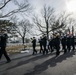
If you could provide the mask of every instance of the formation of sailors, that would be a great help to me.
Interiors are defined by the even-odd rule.
[[[66,52],[70,52],[71,50],[74,51],[75,49],[75,36],[71,34],[72,35],[67,34],[67,35],[64,34],[61,36],[57,33],[52,35],[54,36],[52,37],[48,40],[46,36],[47,35],[42,35],[44,36],[40,37],[39,41],[40,47],[40,53],[43,53],[43,55],[46,54],[48,54],[49,50],[52,54],[53,51],[56,51],[56,55],[57,57],[60,53],[60,49],[62,49],[64,51],[64,55]],[[33,50],[33,54],[35,54],[36,53],[37,55],[37,50],[35,49],[36,47],[36,39],[37,38],[33,37],[32,42]]]

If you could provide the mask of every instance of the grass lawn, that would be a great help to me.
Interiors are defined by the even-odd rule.
[[[6,49],[9,54],[17,53],[21,51],[23,48],[24,50],[24,46],[22,45],[17,45],[13,46],[7,46]],[[26,46],[25,47],[25,48],[30,49],[32,49],[32,46],[30,45]],[[40,50],[39,45],[37,45],[36,48],[36,50]]]
[[[15,46],[10,46],[6,47],[6,49],[9,54],[14,53],[20,52],[24,47],[23,45],[17,45]]]

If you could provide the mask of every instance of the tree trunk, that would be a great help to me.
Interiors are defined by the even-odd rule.
[[[47,24],[46,29],[47,39],[49,39],[48,28],[48,20],[46,23],[46,26]]]
[[[24,50],[25,50],[25,41],[23,36],[22,38],[22,42]]]

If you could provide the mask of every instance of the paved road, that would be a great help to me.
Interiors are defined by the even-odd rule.
[[[75,52],[71,52],[67,53],[64,55],[62,51],[58,57],[55,57],[55,53],[50,54],[50,53],[47,55],[38,54],[36,55],[31,55],[31,52],[26,54],[18,54],[10,56],[12,59],[12,61],[11,62],[6,64],[5,62],[6,61],[2,59],[2,61],[0,63],[0,75],[76,75],[76,56]]]

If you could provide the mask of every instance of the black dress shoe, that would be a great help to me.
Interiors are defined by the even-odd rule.
[[[5,63],[7,63],[11,62],[11,60],[9,60]]]
[[[37,50],[36,53],[37,55]]]

